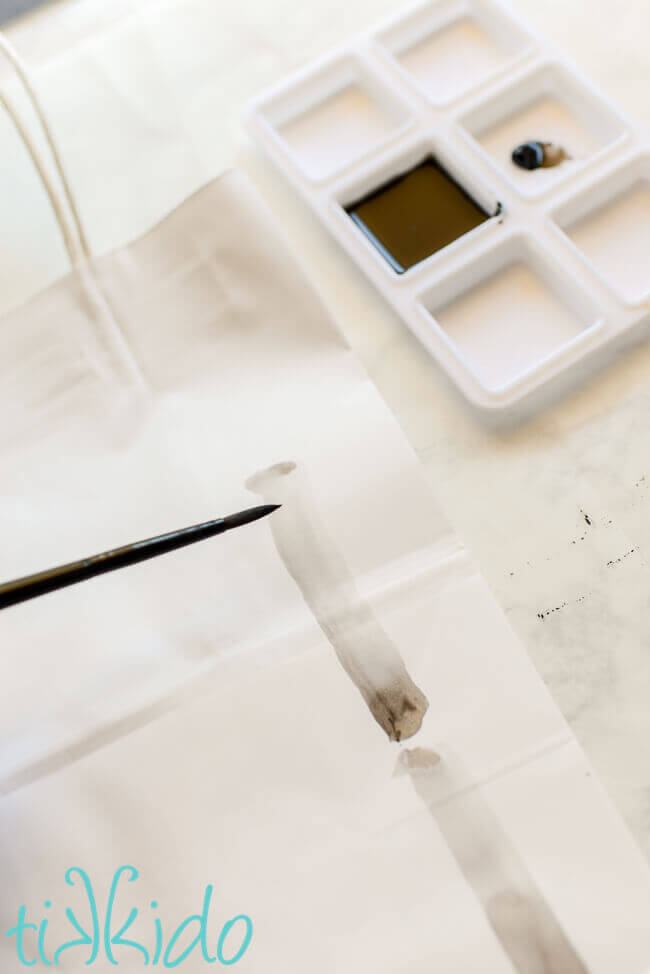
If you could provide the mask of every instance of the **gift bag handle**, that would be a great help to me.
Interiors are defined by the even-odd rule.
[[[40,154],[19,115],[0,89],[0,102],[4,107],[11,119],[33,162],[50,202],[72,264],[77,265],[85,259],[90,257],[90,251],[76,203],[65,173],[53,135],[38,96],[29,77],[29,72],[21,57],[5,35],[0,32],[0,49],[11,63],[30,100],[41,126],[56,168],[67,204],[67,209],[59,192],[49,175]],[[68,211],[72,218],[72,223],[69,218]]]

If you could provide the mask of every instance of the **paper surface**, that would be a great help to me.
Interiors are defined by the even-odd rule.
[[[205,885],[213,884],[211,943],[222,923],[244,912],[255,926],[250,947],[234,969],[253,972],[511,972],[514,968],[481,900],[483,874],[467,873],[434,811],[475,791],[492,822],[587,970],[599,974],[641,971],[650,963],[650,873],[475,567],[433,501],[414,454],[292,258],[260,200],[240,174],[228,173],[193,197],[141,240],[64,279],[0,321],[0,368],[3,578],[17,575],[257,503],[244,481],[263,466],[290,459],[306,468],[320,515],[364,598],[430,704],[421,731],[405,745],[392,744],[370,714],[276,551],[269,524],[261,522],[171,555],[0,613],[2,709],[0,724],[1,929],[10,930],[23,903],[36,924],[48,914],[46,957],[75,933],[63,913],[68,905],[86,922],[83,891],[64,884],[66,869],[85,868],[103,905],[116,868],[129,864],[139,869],[139,880],[120,889],[119,924],[133,905],[140,911],[129,933],[154,952],[153,900],[167,939],[183,918],[200,910]],[[440,768],[463,768],[422,788],[407,766],[414,747],[441,755]],[[91,948],[76,947],[61,957],[62,970],[82,970]],[[1,937],[3,969],[20,970],[14,938]],[[142,967],[142,953],[125,946],[114,949],[126,971]],[[519,965],[522,974],[558,968]],[[195,955],[185,966],[198,972],[203,964]]]

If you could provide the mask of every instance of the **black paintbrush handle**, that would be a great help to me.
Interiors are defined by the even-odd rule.
[[[0,609],[43,595],[114,570],[130,566],[157,556],[214,536],[264,517],[276,510],[279,505],[262,505],[222,518],[217,519],[137,542],[31,575],[0,585]]]

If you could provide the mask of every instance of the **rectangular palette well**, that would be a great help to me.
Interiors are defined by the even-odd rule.
[[[645,135],[575,70],[574,66],[526,26],[499,0],[425,0],[347,42],[342,49],[305,68],[253,101],[246,116],[250,131],[351,258],[379,290],[469,402],[492,421],[526,415],[583,379],[619,344],[629,345],[632,331],[641,336],[650,294],[650,145]],[[546,163],[552,150],[559,153],[557,164],[529,169],[518,167],[512,154],[520,145],[533,143]]]

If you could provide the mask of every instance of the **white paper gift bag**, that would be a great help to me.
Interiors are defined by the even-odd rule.
[[[63,971],[181,965],[196,973],[211,963],[251,972],[506,974],[640,973],[650,962],[650,882],[648,870],[474,566],[432,500],[415,456],[314,293],[272,218],[244,176],[232,170],[204,188],[136,242],[99,260],[88,256],[68,206],[52,193],[75,264],[69,274],[0,321],[1,571],[6,579],[274,498],[284,505],[277,517],[139,566],[23,604],[0,614],[1,926],[3,971],[56,961]]]

